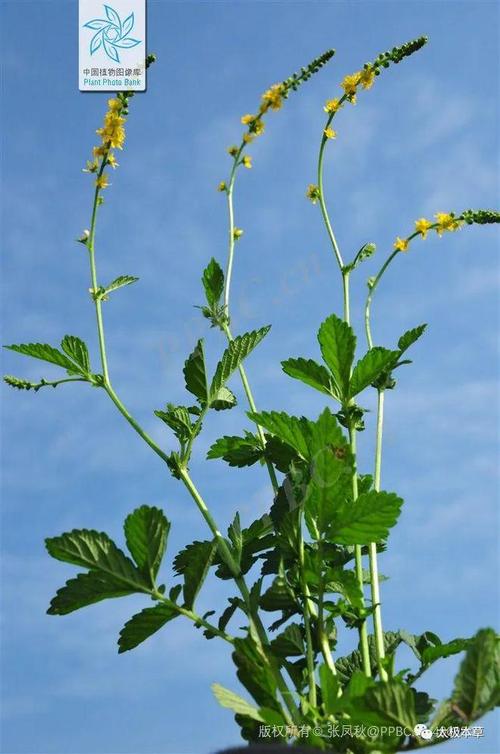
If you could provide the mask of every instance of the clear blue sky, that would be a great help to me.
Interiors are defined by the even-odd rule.
[[[126,145],[103,207],[98,233],[99,267],[103,282],[121,274],[139,275],[140,283],[117,294],[105,309],[112,374],[117,390],[149,430],[168,449],[172,440],[151,412],[167,401],[183,402],[182,362],[199,335],[205,335],[212,364],[223,345],[192,305],[201,303],[200,274],[210,256],[225,259],[226,217],[223,197],[214,190],[230,164],[224,150],[242,132],[238,117],[254,108],[262,91],[331,46],[336,58],[269,120],[265,136],[252,149],[255,167],[241,176],[237,192],[237,224],[246,229],[236,260],[233,313],[235,332],[273,323],[271,334],[247,364],[259,407],[317,415],[323,400],[282,374],[279,361],[292,355],[316,355],[315,334],[321,319],[340,308],[339,284],[318,211],[303,198],[313,174],[325,98],[337,95],[339,79],[389,47],[425,33],[431,40],[423,52],[384,73],[356,107],[342,112],[325,173],[339,240],[348,257],[368,240],[378,243],[378,259],[366,265],[353,284],[357,326],[366,277],[377,269],[397,234],[406,235],[415,218],[441,211],[494,206],[498,198],[498,3],[445,1],[413,2],[149,2],[149,49],[158,55],[146,93],[132,100]],[[231,714],[217,706],[208,686],[214,680],[236,689],[227,649],[205,639],[180,619],[133,652],[118,657],[115,642],[121,625],[144,604],[140,599],[115,599],[62,618],[45,616],[50,597],[75,570],[47,558],[42,540],[77,526],[103,529],[120,541],[123,516],[142,503],[161,505],[173,523],[168,562],[184,544],[206,533],[186,493],[126,425],[103,393],[73,384],[34,395],[3,391],[2,599],[2,754],[200,754],[238,741]],[[418,244],[391,269],[374,309],[376,342],[391,346],[403,331],[427,320],[429,328],[388,402],[384,485],[405,497],[405,509],[380,568],[392,578],[382,586],[386,629],[433,630],[447,640],[495,623],[497,609],[498,391],[498,229],[474,227]],[[3,0],[3,342],[58,341],[67,332],[84,337],[98,360],[85,251],[72,240],[90,223],[91,179],[81,172],[106,107],[104,96],[77,91],[77,2]],[[243,396],[238,410],[211,418],[198,445],[192,472],[223,526],[238,507],[246,523],[261,514],[271,499],[262,469],[239,471],[202,459],[214,438],[246,427]],[[458,660],[449,659],[430,672],[422,684],[438,698],[448,694]],[[489,754],[500,750],[491,715],[484,740],[445,744],[442,751]],[[2,371],[34,378],[53,374],[50,369],[6,351]],[[212,581],[201,595],[200,610],[223,602],[224,590]],[[371,469],[369,432],[360,439],[363,471]]]

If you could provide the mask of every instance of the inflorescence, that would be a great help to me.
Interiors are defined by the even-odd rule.
[[[430,230],[435,230],[438,236],[442,236],[444,232],[452,232],[457,230],[465,224],[485,224],[500,223],[500,212],[491,210],[473,210],[469,209],[463,211],[459,216],[452,213],[447,213],[439,212],[434,215],[435,221],[433,222],[423,217],[415,221],[415,231],[407,237],[402,238],[398,236],[393,245],[394,250],[403,252],[408,250],[410,242],[415,238],[419,236],[424,240]]]

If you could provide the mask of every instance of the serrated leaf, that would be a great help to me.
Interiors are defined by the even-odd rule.
[[[81,373],[86,374],[90,374],[90,363],[88,351],[86,344],[82,340],[75,336],[66,335],[61,342],[61,348],[78,366]]]
[[[208,400],[208,386],[204,351],[203,344],[203,339],[199,339],[193,351],[185,362],[183,372],[185,380],[186,389],[196,396],[203,404]]]
[[[216,683],[213,683],[211,687],[216,698],[220,705],[233,711],[238,714],[244,715],[260,722],[264,722],[264,721],[257,708],[253,706],[235,693]]]
[[[234,642],[234,651],[232,655],[233,661],[237,668],[237,675],[239,680],[260,706],[279,710],[279,705],[276,699],[276,679],[269,666],[268,658],[249,635],[242,639],[236,638]]]
[[[239,512],[236,512],[233,520],[228,529],[228,536],[232,546],[232,552],[235,559],[239,566],[240,563],[243,545],[243,538],[241,528]]]
[[[337,676],[335,676],[326,664],[322,664],[319,668],[319,675],[323,707],[326,715],[334,714],[337,708],[337,703],[339,687],[339,682]]]
[[[364,701],[368,709],[380,715],[389,723],[409,730],[413,730],[417,723],[415,707],[415,699],[411,688],[395,680],[391,680],[387,682],[379,683],[375,686],[367,689],[364,697]]]
[[[159,630],[168,622],[177,617],[178,613],[173,606],[166,604],[159,604],[154,607],[146,608],[139,613],[134,615],[121,629],[118,642],[119,652],[120,653],[133,649]]]
[[[194,431],[188,408],[181,406],[176,406],[170,403],[166,405],[166,410],[157,410],[153,413],[159,418],[172,430],[179,441],[183,443],[190,439]]]
[[[214,539],[213,541],[195,541],[179,552],[174,561],[174,569],[176,573],[184,577],[183,594],[186,606],[191,609],[211,566],[217,551],[217,543]]]
[[[143,576],[130,560],[105,533],[85,529],[72,531],[61,536],[45,539],[46,547],[50,555],[56,559],[76,565],[85,567],[93,571],[99,571],[120,581],[135,591],[149,591],[149,586]]]
[[[211,402],[211,408],[217,411],[231,409],[236,405],[237,401],[235,395],[225,385],[219,389],[214,397]]]
[[[127,275],[122,275],[115,279],[104,288],[104,295],[106,295],[113,291],[118,289],[132,284],[138,281],[139,279],[138,277]]]
[[[325,394],[331,396],[333,393],[333,387],[331,378],[327,369],[313,360],[300,357],[298,358],[291,358],[281,362],[283,370],[287,375],[299,380]]]
[[[401,354],[405,351],[420,338],[426,329],[428,324],[423,324],[407,331],[399,338],[398,342],[398,346]]]
[[[379,542],[387,538],[390,529],[397,521],[403,500],[393,493],[373,491],[360,495],[356,501],[350,501],[343,505],[335,517],[329,532],[329,540],[337,544],[354,545],[365,545],[372,542]]]
[[[62,367],[73,372],[75,371],[75,363],[62,352],[55,348],[47,344],[35,343],[23,344],[4,346],[6,349],[14,351],[18,353],[42,360]]]
[[[335,393],[339,398],[344,399],[348,396],[350,375],[356,347],[356,338],[352,329],[345,321],[332,314],[322,324],[318,332],[318,339],[324,361],[331,371],[336,389]]]
[[[311,536],[317,537],[317,533],[322,535],[328,532],[338,513],[338,509],[352,496],[352,464],[349,457],[345,458],[338,458],[335,454],[335,447],[326,447],[323,452],[318,452],[315,456],[311,477],[307,487],[307,492],[305,496],[304,511],[305,520]]]
[[[283,577],[277,576],[271,585],[261,597],[260,601],[260,605],[263,610],[270,612],[281,610],[287,611],[296,609],[296,603],[293,594],[290,588]]]
[[[278,657],[301,656],[305,654],[304,635],[304,629],[298,624],[292,623],[280,634],[271,642],[271,648],[274,655]]]
[[[210,448],[207,454],[207,459],[223,458],[230,466],[237,467],[241,467],[250,466],[257,462],[264,454],[259,438],[252,434],[247,432],[244,437],[236,436],[224,436],[216,441]]]
[[[326,591],[338,593],[344,596],[353,607],[361,609],[364,605],[363,593],[357,579],[356,574],[351,570],[331,569],[326,573],[325,580]]]
[[[303,459],[308,459],[309,455],[309,450],[310,426],[308,420],[304,417],[300,417],[291,416],[283,412],[246,412],[251,420],[271,433],[296,450]]]
[[[114,578],[106,573],[94,571],[78,574],[75,578],[68,580],[65,585],[57,591],[56,596],[52,599],[47,613],[51,615],[65,615],[83,607],[93,604],[105,599],[125,596],[135,593],[137,589],[129,587],[120,580]]]
[[[150,581],[151,586],[155,587],[155,580],[165,552],[170,525],[163,512],[159,508],[143,505],[135,510],[125,519],[124,528],[127,546],[139,569],[146,579]]]
[[[221,387],[223,387],[231,375],[251,352],[261,341],[269,331],[270,326],[266,326],[256,331],[252,331],[236,337],[230,342],[217,366],[210,388],[210,401],[217,399],[217,395]]]
[[[459,671],[455,679],[454,688],[451,700],[454,707],[458,708],[468,722],[473,722],[500,703],[500,641],[494,630],[489,628],[479,630],[473,639],[460,666]]]
[[[359,360],[354,368],[350,381],[349,393],[351,398],[357,395],[376,380],[382,373],[390,369],[396,362],[400,352],[393,351],[380,347],[375,347],[371,349]]]
[[[439,659],[448,657],[466,650],[470,645],[472,641],[471,639],[458,638],[449,642],[435,646],[429,646],[424,649],[421,654],[422,664],[429,665]]]
[[[287,474],[291,463],[298,459],[297,452],[289,445],[276,436],[266,434],[266,444],[264,454],[266,459],[272,463],[278,471]]]
[[[223,293],[224,285],[224,274],[221,267],[216,260],[212,258],[203,273],[202,281],[207,302],[210,308],[213,308],[217,306]]]

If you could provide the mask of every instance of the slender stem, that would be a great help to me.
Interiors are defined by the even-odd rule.
[[[183,468],[180,472],[181,478],[216,539],[221,556],[229,568],[244,600],[247,607],[249,619],[263,647],[269,646],[269,641],[264,627],[257,613],[253,608],[247,585],[238,565],[235,561],[230,550],[215,521],[210,513],[206,504],[198,491],[187,470]],[[280,691],[290,713],[291,718],[284,712],[289,722],[300,723],[300,714],[293,700],[279,669],[271,663],[265,651],[263,656],[266,657],[274,673]]]
[[[381,604],[379,586],[379,579],[377,557],[377,548],[375,543],[369,543],[369,550],[370,574],[372,603],[374,611],[373,614],[376,654],[379,674],[382,681],[388,681],[388,676],[383,663],[385,657],[384,636],[381,612]],[[384,390],[378,390],[377,413],[376,444],[375,459],[374,486],[376,491],[380,491],[382,447],[383,426],[384,416]]]
[[[255,413],[257,409],[251,388],[243,365],[241,363],[238,368],[249,406],[250,406],[251,411]],[[265,461],[273,488],[274,492],[277,493],[279,488],[279,483],[272,463],[266,458]],[[266,440],[264,432],[261,426],[256,423],[256,429],[263,448],[266,446]],[[228,324],[226,323],[223,328],[229,342],[233,341],[233,337]]]
[[[333,674],[337,674],[335,663],[332,654],[328,637],[325,632],[324,621],[324,607],[323,603],[324,599],[324,575],[322,566],[323,564],[323,540],[321,536],[318,539],[318,559],[320,568],[318,594],[318,614],[317,618],[318,632],[318,639],[322,654],[326,664]]]
[[[371,669],[368,640],[366,620],[363,619],[359,630],[360,642],[364,671],[367,676],[371,678]],[[358,493],[358,483],[356,461],[356,430],[352,423],[349,429],[349,437],[351,453],[353,458],[354,464],[352,479],[352,484],[353,502],[357,501]],[[364,606],[364,585],[362,559],[362,550],[360,545],[355,545],[355,573],[363,598],[363,608]],[[349,272],[343,269],[344,314],[344,320],[350,325]]]
[[[344,266],[343,260],[332,226],[329,216],[324,196],[323,181],[323,168],[325,147],[328,140],[324,134],[319,148],[317,175],[319,194],[319,202],[323,218],[327,231],[338,265],[341,270]],[[328,119],[325,128],[329,126],[333,118],[333,113]]]
[[[196,624],[204,627],[217,636],[223,639],[230,644],[234,644],[235,638],[226,632],[221,630],[199,615],[193,610],[179,605],[175,605],[175,610],[180,614],[188,618]],[[173,605],[172,601],[167,598],[157,590],[155,590],[150,593],[154,599],[169,605]]]
[[[299,568],[302,593],[302,610],[304,622],[306,645],[306,654],[309,694],[309,701],[313,709],[317,705],[316,682],[315,678],[314,655],[310,618],[309,605],[309,593],[305,571],[304,544],[304,540],[302,530],[302,515],[300,521],[299,563]]]
[[[369,292],[366,300],[365,309],[365,331],[369,348],[373,348],[373,344],[370,325],[370,320],[372,299],[376,289],[383,275],[393,260],[401,251],[397,249],[389,256],[369,286]]]
[[[363,669],[367,677],[371,677],[371,668],[367,629],[366,619],[362,619],[359,630],[361,651],[363,663]],[[355,573],[362,595],[364,592],[364,585],[362,561],[362,551],[360,545],[355,545]],[[349,430],[350,447],[353,458],[356,459],[356,431],[352,426]],[[358,483],[356,466],[354,466],[352,481],[352,485],[353,501],[356,501],[358,497]],[[363,598],[363,607],[364,605],[364,596]]]

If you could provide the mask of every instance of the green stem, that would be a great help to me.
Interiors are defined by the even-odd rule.
[[[309,702],[314,709],[317,705],[316,682],[315,677],[314,656],[309,607],[309,593],[305,571],[304,546],[304,540],[302,530],[302,516],[300,519],[299,565],[302,594],[302,609],[304,622],[306,645],[306,654],[309,694]]]
[[[291,717],[284,711],[287,721],[300,724],[300,714],[293,700],[279,669],[271,663],[264,649],[269,646],[269,641],[264,627],[257,612],[253,609],[247,585],[238,565],[235,561],[225,539],[219,530],[203,499],[192,480],[187,470],[183,468],[180,472],[181,478],[217,541],[220,555],[230,570],[234,580],[246,604],[249,619],[260,642],[264,657],[266,657],[275,676],[278,687],[289,711]]]
[[[178,605],[174,603],[157,590],[151,591],[151,595],[155,600],[171,606],[180,614],[197,624],[202,626],[220,638],[233,645],[236,638],[221,630],[197,614],[194,610]]]
[[[363,619],[360,626],[359,633],[364,673],[371,678],[371,669],[367,630],[366,619]],[[356,461],[356,429],[352,424],[349,428],[349,435],[350,447],[354,465],[352,480],[353,503],[358,499],[358,483]],[[362,605],[364,608],[364,585],[362,559],[362,550],[360,545],[355,545],[355,573],[362,595]],[[344,318],[347,324],[350,324],[349,271],[343,270]]]
[[[320,568],[318,594],[318,614],[317,618],[318,632],[318,640],[325,663],[335,676],[337,673],[335,663],[332,654],[328,637],[325,632],[324,621],[324,588],[323,557],[323,542],[322,537],[318,537],[318,559]]]
[[[383,663],[385,657],[384,636],[381,612],[381,603],[379,587],[379,580],[377,556],[377,548],[375,543],[369,543],[369,550],[370,574],[372,603],[374,611],[373,616],[376,654],[379,673],[381,681],[388,681],[388,676]],[[376,491],[380,491],[381,471],[382,444],[384,413],[384,390],[378,389],[376,441],[374,481],[374,487]]]
[[[249,406],[252,412],[257,412],[257,409],[251,388],[243,365],[241,363],[238,368]],[[279,483],[272,463],[266,458],[265,462],[275,494],[279,491]],[[259,424],[255,423],[256,429],[263,448],[266,446],[266,440],[264,432],[262,428]],[[228,324],[226,322],[223,327],[224,331],[229,342],[233,341],[233,337]]]
[[[323,135],[319,151],[318,160],[317,175],[319,194],[319,201],[322,214],[325,225],[332,247],[335,256],[340,270],[344,267],[343,259],[332,227],[324,196],[323,181],[323,170],[325,146],[328,140],[326,136]],[[335,114],[331,114],[326,123],[325,128],[329,126]]]

